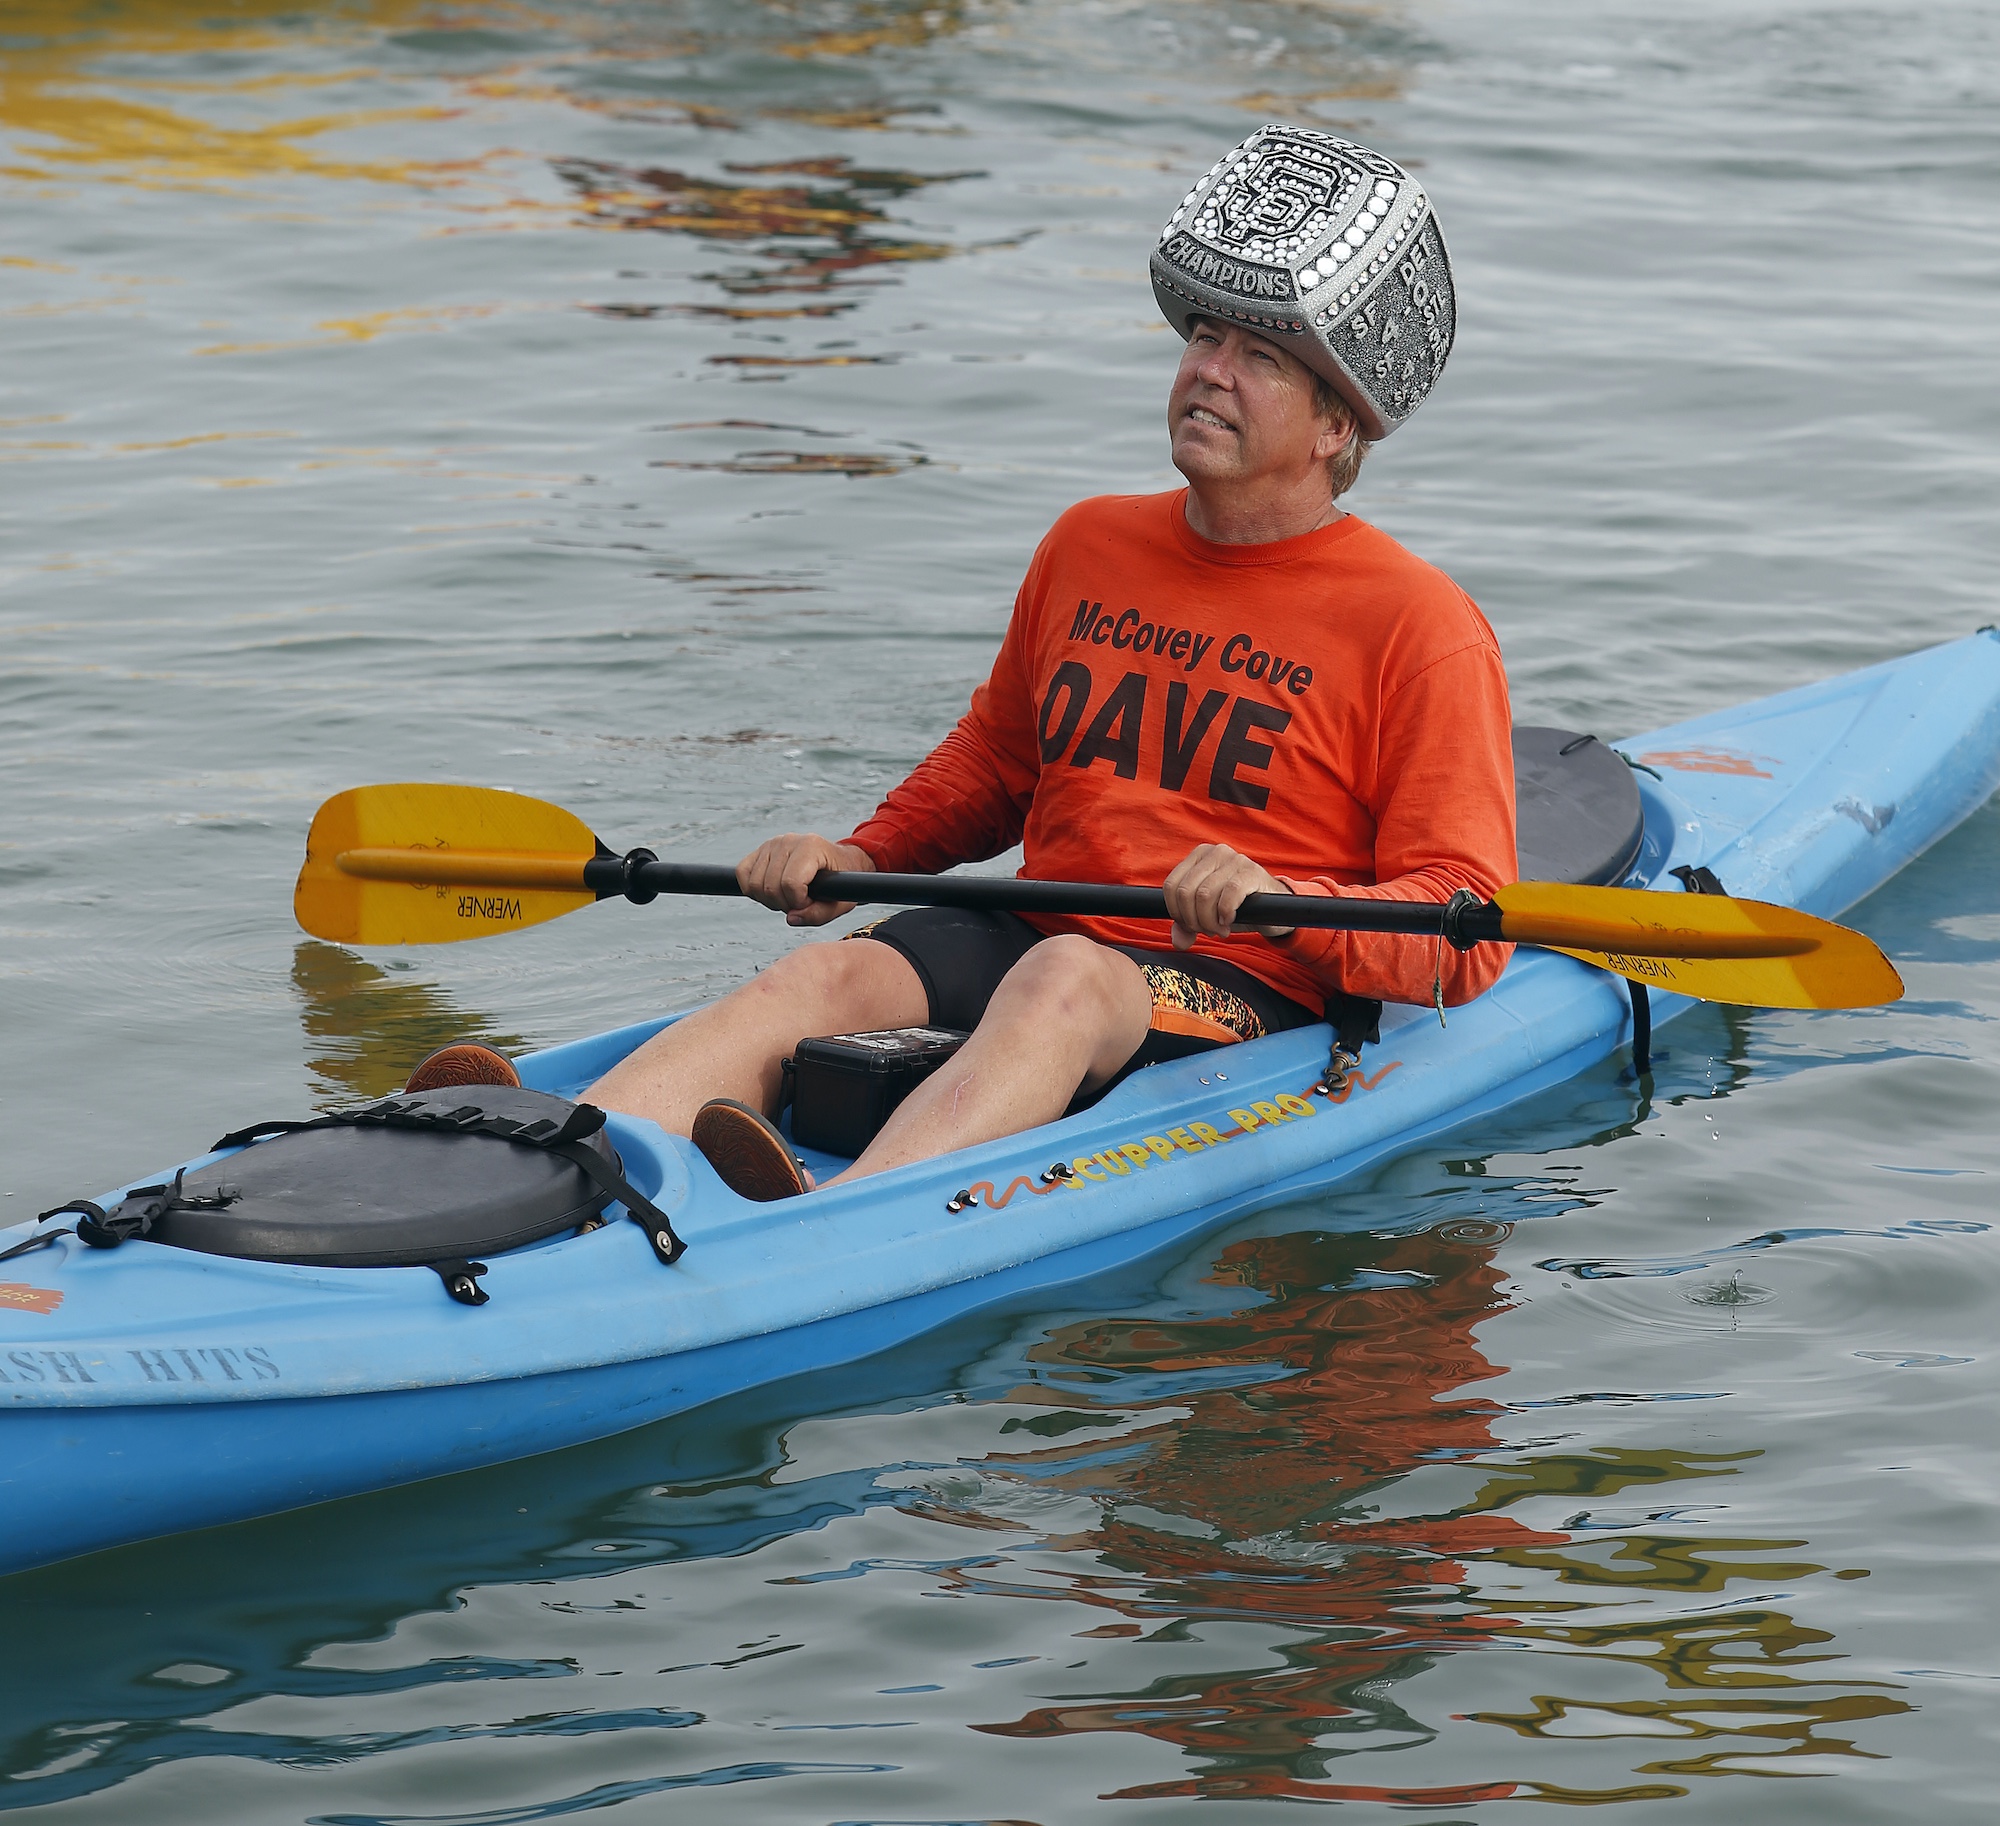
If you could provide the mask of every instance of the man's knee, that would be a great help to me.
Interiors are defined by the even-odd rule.
[[[926,1000],[913,967],[892,947],[865,940],[806,943],[776,960],[745,985],[801,1009],[827,1009],[844,1021],[869,1022],[879,1009],[884,1024],[925,1018],[923,1010],[911,1015],[907,1003]]]
[[[795,992],[812,987],[836,985],[852,976],[851,960],[845,955],[849,948],[842,942],[804,944],[774,960],[751,979],[752,983],[765,989]]]
[[[1079,934],[1067,934],[1048,938],[1035,945],[1008,974],[1003,985],[1010,1002],[1024,1003],[1052,1016],[1101,1022],[1131,1016],[1143,999],[1143,976],[1128,957]]]

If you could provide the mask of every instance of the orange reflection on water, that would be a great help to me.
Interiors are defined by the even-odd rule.
[[[1279,1668],[1156,1680],[1143,1694],[1041,1707],[983,1730],[1017,1738],[1128,1730],[1176,1745],[1210,1764],[1184,1780],[1121,1791],[1121,1797],[1372,1799],[1386,1804],[1461,1805],[1512,1794],[1513,1782],[1411,1788],[1330,1784],[1326,1765],[1348,1747],[1378,1749],[1432,1735],[1401,1709],[1392,1688],[1442,1654],[1486,1645],[1513,1623],[1470,1602],[1466,1559],[1509,1547],[1556,1547],[1563,1540],[1502,1515],[1464,1511],[1383,1517],[1363,1505],[1414,1471],[1494,1446],[1495,1403],[1460,1392],[1495,1373],[1473,1336],[1477,1322],[1505,1309],[1489,1246],[1467,1247],[1435,1233],[1397,1237],[1275,1236],[1225,1249],[1214,1276],[1263,1293],[1263,1302],[1217,1318],[1092,1321],[1061,1332],[1036,1354],[1049,1365],[1184,1379],[1231,1372],[1230,1384],[1124,1406],[1166,1408],[1160,1425],[1107,1443],[1080,1438],[1011,1464],[1033,1469],[1038,1483],[1092,1496],[1109,1512],[1093,1541],[1111,1570],[1043,1591],[1147,1622],[1163,1640],[1194,1625],[1254,1621],[1291,1631]]]
[[[1171,1375],[1234,1370],[1241,1382],[1186,1398],[1193,1412],[1160,1451],[1128,1462],[1119,1472],[1149,1504],[1204,1518],[1232,1540],[1249,1541],[1284,1531],[1341,1528],[1344,1541],[1358,1522],[1348,1505],[1373,1486],[1430,1462],[1491,1446],[1496,1403],[1460,1392],[1498,1373],[1477,1347],[1475,1325],[1507,1308],[1488,1245],[1468,1245],[1428,1232],[1413,1235],[1348,1237],[1298,1233],[1233,1244],[1220,1255],[1211,1279],[1264,1294],[1262,1302],[1218,1318],[1103,1322],[1062,1332],[1036,1355],[1062,1365]]]
[[[757,250],[778,263],[759,271],[711,276],[729,292],[743,294],[825,288],[860,270],[880,265],[945,258],[957,250],[949,245],[892,238],[883,232],[889,221],[882,204],[928,185],[972,174],[928,174],[854,167],[846,157],[819,157],[771,163],[728,165],[723,169],[742,176],[807,180],[787,183],[730,183],[662,167],[634,168],[593,160],[563,160],[556,169],[578,191],[587,222],[607,228],[690,234],[711,241],[765,244]]]
[[[1036,1355],[1057,1373],[1074,1373],[1126,1422],[1111,1439],[1084,1400],[1046,1385],[1022,1393],[1037,1413],[1010,1426],[1060,1442],[981,1467],[988,1477],[1090,1499],[1103,1519],[1095,1531],[1050,1542],[1061,1550],[1095,1549],[1090,1572],[1015,1581],[979,1565],[947,1575],[956,1588],[1085,1604],[1124,1620],[1080,1633],[1188,1642],[1215,1625],[1257,1623],[1278,1633],[1243,1669],[1163,1675],[1134,1692],[1056,1700],[980,1729],[1009,1738],[1128,1732],[1177,1746],[1198,1763],[1184,1778],[1120,1790],[1115,1798],[1370,1800],[1382,1805],[1461,1806],[1507,1797],[1602,1803],[1683,1795],[1688,1776],[1772,1772],[1830,1756],[1864,1754],[1840,1728],[1908,1709],[1902,1700],[1835,1673],[1827,1637],[1763,1602],[1673,1615],[1677,1599],[1742,1581],[1800,1580],[1825,1568],[1769,1556],[1802,1544],[1642,1527],[1613,1533],[1581,1511],[1555,1532],[1506,1513],[1526,1499],[1592,1500],[1735,1475],[1746,1454],[1590,1449],[1509,1452],[1492,1428],[1501,1408],[1467,1390],[1496,1372],[1479,1347],[1477,1326],[1508,1309],[1492,1261],[1496,1226],[1447,1227],[1415,1237],[1292,1235],[1237,1243],[1221,1253],[1214,1278],[1257,1290],[1263,1303],[1213,1318],[1090,1321],[1057,1333]],[[1339,1758],[1362,1751],[1422,1749],[1448,1727],[1420,1717],[1414,1680],[1448,1656],[1511,1648],[1492,1685],[1525,1666],[1542,1682],[1587,1659],[1586,1697],[1534,1696],[1526,1708],[1469,1715],[1523,1739],[1677,1737],[1694,1750],[1641,1763],[1628,1779],[1585,1790],[1525,1778],[1511,1760],[1489,1780],[1440,1785],[1341,1782]],[[1669,1689],[1664,1698],[1597,1697],[1636,1676]],[[1177,1392],[1123,1399],[1117,1383],[1140,1375]]]

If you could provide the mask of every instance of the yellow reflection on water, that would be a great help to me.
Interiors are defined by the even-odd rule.
[[[231,355],[369,342],[389,333],[435,333],[456,324],[491,317],[505,307],[495,304],[461,304],[435,307],[398,307],[352,317],[320,320],[313,336],[301,338],[210,344],[193,350],[197,356]]]
[[[439,0],[343,0],[302,9],[297,0],[232,0],[226,12],[201,0],[10,0],[0,20],[8,45],[0,54],[0,175],[41,182],[80,178],[171,188],[218,187],[284,175],[432,184],[465,166],[400,158],[342,159],[312,145],[329,135],[398,121],[451,119],[470,104],[536,102],[613,115],[669,117],[720,130],[735,129],[745,115],[788,119],[838,130],[880,130],[932,105],[874,101],[850,105],[718,105],[692,100],[597,94],[546,76],[532,54],[497,68],[442,75],[449,102],[359,107],[269,118],[273,105],[298,92],[391,80],[367,59],[385,35],[427,30],[533,29],[563,36],[565,63],[609,64],[690,54],[703,43],[681,20],[608,8],[540,9],[499,0],[445,5]],[[781,31],[768,48],[790,58],[851,59],[881,48],[915,46],[962,29],[961,4],[859,5],[832,29],[800,31],[784,9],[772,9]],[[265,67],[218,79],[199,67],[260,53]],[[272,68],[269,60],[311,50],[320,68]],[[200,113],[185,104],[197,96],[212,100]]]
[[[161,83],[128,68],[132,59],[236,56],[310,43],[357,46],[387,30],[408,28],[434,9],[424,0],[364,0],[320,9],[308,24],[294,0],[236,0],[226,16],[195,0],[9,0],[5,22],[10,47],[0,57],[0,123],[14,162],[0,166],[6,176],[43,181],[74,177],[170,187],[224,186],[279,174],[408,182],[425,169],[406,160],[337,160],[304,144],[330,133],[397,120],[443,117],[448,110],[432,107],[350,109],[249,125],[225,124],[142,99],[150,87],[239,98],[342,82],[373,74],[365,69],[307,74],[265,71],[230,81]]]
[[[834,132],[883,130],[936,105],[877,98],[846,105],[751,95],[723,106],[669,96],[593,90],[594,72],[697,52],[705,42],[683,17],[611,5],[541,10],[504,1],[352,0],[302,10],[295,0],[239,0],[220,15],[208,0],[24,0],[0,15],[0,176],[41,185],[87,183],[188,190],[233,189],[281,178],[363,181],[452,195],[449,233],[601,227],[681,234],[709,241],[756,242],[777,268],[724,278],[728,291],[816,290],[840,284],[859,269],[944,258],[958,249],[890,233],[886,205],[915,189],[959,175],[858,169],[837,155],[733,168],[740,181],[571,159],[556,162],[574,193],[566,204],[522,193],[501,175],[525,155],[498,137],[505,114],[524,103],[737,131],[754,119],[782,119]],[[744,35],[788,56],[851,58],[873,47],[917,44],[959,28],[959,9],[899,2],[821,9],[809,25],[781,5],[755,9]],[[468,69],[438,66],[414,75],[381,53],[394,35],[528,29],[558,39],[555,58],[545,44]],[[494,133],[454,131],[448,157],[339,156],[326,141],[353,132],[365,154],[379,152],[389,123],[480,121],[491,115]],[[304,345],[370,341],[388,332],[435,328],[491,309],[474,304],[441,312],[389,311],[321,323]],[[112,309],[102,297],[65,297],[24,301],[15,314],[53,315]],[[199,354],[262,353],[301,345],[299,340],[228,340]],[[10,253],[7,265],[54,273],[72,270]],[[286,112],[309,94],[312,111]],[[326,106],[334,95],[363,105]]]
[[[1329,87],[1297,92],[1261,91],[1234,97],[1232,105],[1244,111],[1276,120],[1297,116],[1302,109],[1310,109],[1321,103],[1353,100],[1390,101],[1402,99],[1407,86],[1404,73],[1361,77]]]
[[[414,1066],[435,1049],[464,1039],[479,1039],[510,1053],[523,1049],[521,1037],[498,1030],[486,1016],[463,1009],[437,985],[370,962],[341,947],[304,940],[295,947],[292,980],[305,1037],[315,1108],[340,1108],[400,1090]]]
[[[784,55],[797,59],[858,57],[883,48],[913,48],[962,29],[964,8],[961,0],[913,6],[866,4],[856,7],[853,23],[816,33],[797,42],[776,47]]]

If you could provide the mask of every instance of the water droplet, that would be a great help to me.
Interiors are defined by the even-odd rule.
[[[1683,1297],[1691,1303],[1703,1306],[1729,1308],[1762,1304],[1776,1298],[1774,1290],[1742,1281],[1741,1271],[1735,1271],[1726,1281],[1684,1291]]]

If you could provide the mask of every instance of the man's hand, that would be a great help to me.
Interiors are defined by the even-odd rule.
[[[817,835],[792,833],[769,839],[736,866],[737,882],[748,897],[768,907],[786,912],[788,924],[798,928],[826,924],[852,909],[854,902],[830,903],[812,901],[809,894],[810,883],[821,871],[876,872],[872,857],[856,846],[836,843]]]
[[[1163,886],[1172,921],[1172,945],[1179,950],[1191,949],[1198,935],[1222,936],[1232,930],[1237,910],[1251,893],[1291,893],[1291,889],[1255,862],[1224,844],[1199,845],[1171,872]],[[1259,927],[1266,938],[1283,938],[1293,929],[1286,927]]]

